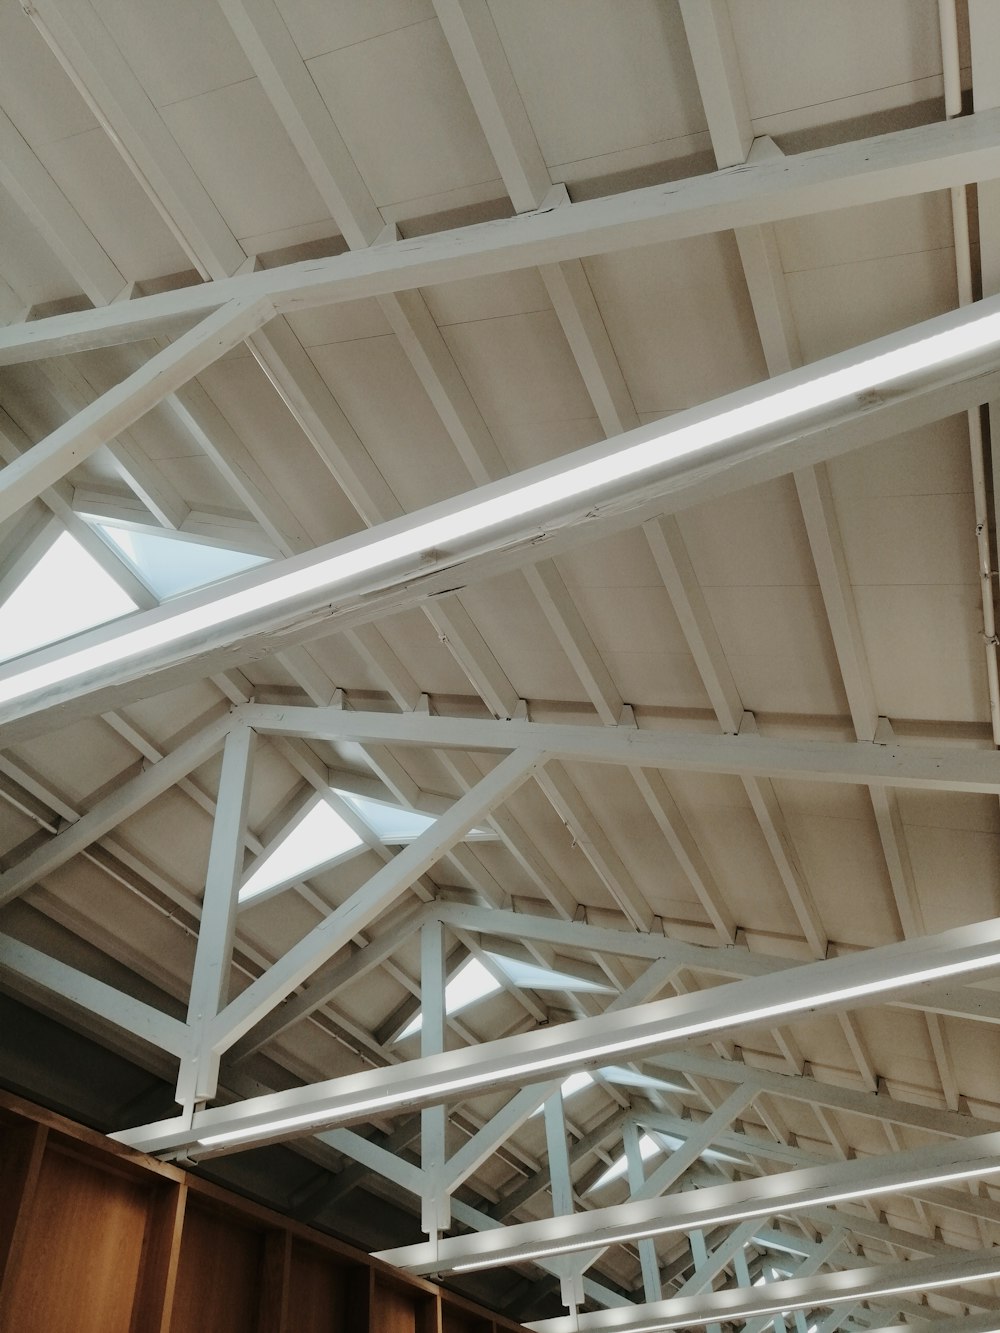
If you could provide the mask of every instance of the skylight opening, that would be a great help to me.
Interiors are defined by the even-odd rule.
[[[590,1187],[587,1193],[593,1193],[625,1175],[628,1169],[627,1155],[623,1154],[611,1164],[607,1170]],[[639,1138],[639,1153],[643,1162],[663,1153],[664,1149],[646,1133]]]
[[[445,987],[445,1013],[450,1016],[491,995],[502,989],[501,984],[479,960],[472,956],[461,966]],[[422,1029],[422,1013],[418,1011],[395,1040],[400,1041],[417,1034]]]
[[[92,520],[96,530],[126,562],[160,601],[233,576],[267,561],[267,556],[194,541],[171,533],[158,533],[126,526],[103,520]]]
[[[138,609],[137,604],[68,531],[56,538],[0,607],[0,660],[7,660],[116,619]]]
[[[559,990],[586,993],[613,993],[613,988],[609,985],[577,977],[571,974],[528,962],[489,952],[489,957],[501,968],[514,985],[525,989],[544,990]]]
[[[436,822],[436,817],[417,811],[405,809],[394,804],[339,789],[333,789],[358,815],[385,845],[402,845],[414,840]],[[474,828],[465,834],[463,840],[477,840],[494,839],[495,835],[489,830]]]
[[[265,852],[240,890],[239,901],[245,902],[328,868],[363,845],[362,840],[338,813],[321,797],[316,797],[304,813],[270,850]]]

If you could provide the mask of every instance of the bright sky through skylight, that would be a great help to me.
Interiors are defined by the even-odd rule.
[[[69,533],[63,532],[52,544],[0,607],[0,660],[6,660],[137,610],[136,604]]]
[[[362,841],[343,819],[326,801],[319,799],[259,864],[240,890],[240,901],[246,901],[278,885],[301,878],[360,846]]]
[[[101,521],[95,525],[132,567],[160,601],[228,577],[265,562],[267,557],[193,541],[172,535],[136,530]]]
[[[587,1193],[595,1191],[625,1175],[627,1171],[627,1157],[623,1154],[606,1170],[590,1188]],[[639,1138],[639,1150],[642,1160],[646,1161],[663,1152],[663,1148],[648,1135],[644,1134]]]
[[[445,1012],[449,1015],[456,1013],[502,988],[500,983],[484,966],[479,960],[473,957],[468,959],[459,969],[447,984],[445,990]],[[422,1014],[418,1011],[396,1040],[402,1040],[419,1032],[422,1026]]]
[[[584,992],[612,993],[612,988],[608,985],[598,982],[579,978],[571,974],[551,969],[535,964],[491,953],[490,957],[505,973],[515,985],[523,988],[539,990],[551,989]]]

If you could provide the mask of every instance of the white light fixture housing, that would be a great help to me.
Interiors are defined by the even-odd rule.
[[[667,482],[672,468],[696,458],[721,468],[757,434],[822,419],[828,408],[847,403],[863,409],[867,394],[911,389],[926,375],[956,361],[973,359],[1000,346],[1000,313],[995,302],[983,302],[980,313],[954,312],[914,328],[905,342],[897,334],[736,393],[707,409],[692,409],[571,455],[340,541],[314,552],[275,563],[267,574],[233,579],[230,591],[179,598],[170,611],[139,614],[113,636],[81,636],[78,648],[55,655],[41,654],[15,672],[0,676],[0,704],[9,718],[32,697],[72,680],[89,689],[112,667],[114,679],[149,668],[154,653],[158,664],[224,643],[241,625],[260,633],[308,615],[325,615],[322,601],[342,604],[413,574],[416,561],[436,569],[493,549],[497,530],[510,531],[510,542],[527,541],[599,509],[634,503],[637,487],[648,498],[652,482]],[[763,452],[777,443],[769,434],[759,442]]]

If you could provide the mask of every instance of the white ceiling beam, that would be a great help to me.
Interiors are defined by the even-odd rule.
[[[661,1000],[406,1063],[370,1074],[359,1074],[195,1115],[193,1127],[170,1122],[125,1133],[122,1140],[151,1152],[200,1145],[198,1151],[212,1153],[367,1117],[376,1109],[387,1114],[503,1086],[519,1086],[669,1048],[680,1041],[720,1036],[730,1028],[786,1021],[806,1012],[852,1008],[909,990],[932,977],[995,969],[1000,951],[1000,922],[985,922],[924,939],[875,948],[850,956],[791,968],[782,973],[714,987],[690,996]],[[407,848],[372,881],[379,893],[358,894],[317,928],[230,1005],[216,1024],[216,1046],[225,1049],[317,966],[358,929],[372,919],[415,865],[422,872],[441,852],[429,839],[461,836],[500,790],[506,794],[527,774],[524,757],[517,754],[496,769],[431,830]]]
[[[792,1170],[767,1179],[765,1193],[758,1178],[681,1192],[655,1199],[624,1203],[566,1218],[549,1218],[514,1225],[488,1234],[442,1240],[436,1253],[423,1244],[385,1252],[378,1256],[410,1272],[462,1272],[590,1249],[596,1244],[618,1244],[648,1235],[667,1235],[723,1223],[792,1212],[849,1195],[857,1199],[903,1191],[916,1182],[954,1172],[1000,1170],[996,1150],[1000,1135],[995,1133],[975,1139],[889,1155]],[[983,1255],[972,1254],[972,1270],[961,1270],[963,1259],[927,1260],[913,1266],[922,1270],[938,1264],[967,1281],[976,1263],[983,1264]],[[1000,1272],[1000,1263],[994,1258],[989,1272]]]
[[[523,746],[567,760],[741,775],[746,774],[853,784],[872,782],[931,790],[1000,791],[1000,756],[991,749],[902,744],[870,745],[865,743],[769,737],[760,735],[726,736],[703,732],[599,727],[584,724],[507,721],[421,714],[393,714],[298,706],[247,704],[239,710],[248,723],[264,733],[331,740],[505,751]]]
[[[9,193],[31,224],[94,305],[102,305],[115,299],[127,285],[126,280],[39,159],[6,114],[0,111],[0,183]]]
[[[793,443],[784,435],[751,445],[731,440],[717,447],[731,455],[710,465],[695,452],[693,459],[664,462],[658,478],[654,465],[643,469],[643,486],[630,476],[596,486],[600,499],[571,480],[594,475],[581,467],[621,468],[627,440],[660,453],[681,429],[715,430],[703,423],[717,417],[720,402],[740,410],[800,382],[910,345],[916,336],[938,330],[946,338],[970,321],[969,310],[952,313],[793,374],[672,417],[668,426],[658,424],[538,467],[465,497],[453,498],[398,522],[397,532],[409,532],[413,550],[442,530],[427,527],[430,515],[452,533],[448,554],[422,564],[422,579],[412,581],[413,555],[407,545],[379,546],[379,532],[319,548],[303,566],[327,571],[333,553],[351,551],[351,567],[361,560],[365,571],[353,581],[353,616],[337,615],[342,626],[402,607],[452,584],[459,567],[464,579],[499,572],[543,555],[538,533],[546,532],[549,553],[578,540],[636,525],[655,508],[687,504],[779,474],[802,461],[832,454],[952,411],[971,397],[989,396],[992,380],[1000,374],[982,353],[970,363],[958,357],[934,374],[934,388],[923,382],[892,390],[879,407],[850,405],[832,421],[798,424]],[[317,631],[307,608],[329,607],[331,591],[323,576],[311,575],[293,604],[287,595],[263,596],[265,585],[287,572],[277,563],[229,585],[232,589],[256,586],[255,613],[236,633],[219,613],[225,594],[212,594],[215,609],[210,633],[202,627],[197,637],[200,654],[238,642],[245,653],[257,628],[269,625],[268,649],[286,646],[275,631],[297,620],[296,639]],[[154,665],[147,657],[138,673],[125,647],[125,635],[147,623],[136,617],[128,630],[107,631],[115,661],[106,667],[99,684],[119,689],[140,673],[146,683]],[[505,507],[505,517],[484,530],[478,518],[484,495]],[[195,594],[156,616],[182,626],[200,595]],[[13,687],[8,679],[0,693],[20,695],[16,714],[25,715],[27,686]],[[175,667],[184,660],[183,637],[166,629],[162,633],[178,637],[169,654]],[[58,668],[59,678],[70,675],[76,658],[64,650]],[[86,691],[98,689],[98,672],[87,672]],[[538,510],[526,505],[525,495],[543,494]],[[46,691],[46,706],[69,701]],[[404,577],[387,580],[387,565]],[[16,674],[23,681],[33,679],[22,666]],[[357,550],[370,544],[373,552],[361,557]],[[526,492],[526,485],[538,485],[543,491]],[[310,627],[300,627],[304,613]],[[220,664],[214,656],[201,662]]]
[[[237,276],[119,304],[0,328],[0,364],[150,336],[160,322],[188,321],[233,299],[272,299],[279,314],[331,302],[349,300],[596,254],[930,191],[1000,176],[999,112],[992,111],[770,161],[755,163],[738,172],[723,172],[435,234],[319,260]]]
[[[352,938],[385,911],[405,891],[491,810],[507,799],[544,760],[543,754],[516,752],[508,756],[426,830],[405,847],[360,890],[315,927],[227,1007],[213,1024],[213,1047],[225,1051]]]
[[[222,748],[231,725],[231,717],[227,714],[211,722],[156,763],[149,765],[135,777],[121,784],[68,827],[0,875],[0,905],[8,902],[55,870],[168,789]]]
[[[184,1023],[118,990],[7,935],[0,935],[0,966],[7,973],[20,979],[20,993],[40,987],[49,1001],[56,1000],[59,1013],[71,1022],[76,1019],[81,1008],[99,1020],[176,1056],[182,1055],[187,1048],[187,1031]]]
[[[193,973],[190,985],[187,1015],[189,1046],[181,1062],[175,1099],[185,1110],[217,1096],[219,1060],[208,1039],[211,1023],[228,1000],[240,887],[243,877],[248,811],[252,777],[255,734],[252,729],[234,720],[226,737],[204,889]]]
[[[268,318],[271,310],[267,302],[236,303],[218,310],[153,357],[122,382],[100,396],[15,462],[7,465],[0,473],[0,519],[9,515],[57,481],[169,394],[206,368]]]
[[[680,10],[716,158],[720,169],[744,163],[754,139],[733,32],[725,0],[680,0]]]
[[[118,430],[113,437],[103,441],[103,446],[112,457],[117,471],[148,511],[161,526],[173,530],[178,529],[188,517],[189,509],[177,490],[158,466],[149,459],[142,447],[129,430]],[[99,397],[74,363],[64,358],[28,370],[37,372],[41,393],[52,398],[68,419],[74,419]]]

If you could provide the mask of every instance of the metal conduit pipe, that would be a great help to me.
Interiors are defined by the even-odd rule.
[[[967,413],[970,442],[979,578],[982,598],[983,628],[992,734],[995,746],[1000,746],[1000,667],[998,659],[992,564],[989,530],[990,506],[987,488],[981,413],[978,408]],[[950,119],[962,114],[961,79],[956,0],[938,0],[946,119]],[[972,262],[969,235],[967,190],[963,185],[950,190],[959,304],[965,306],[973,301]]]

